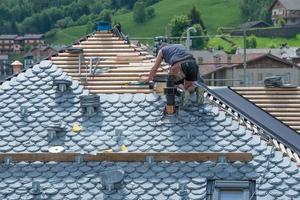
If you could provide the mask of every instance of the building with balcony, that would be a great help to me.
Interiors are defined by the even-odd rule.
[[[272,12],[272,20],[274,25],[280,24],[279,23],[281,19],[282,19],[286,21],[286,25],[291,26],[295,26],[299,25],[300,27],[300,0],[275,0],[271,8]]]

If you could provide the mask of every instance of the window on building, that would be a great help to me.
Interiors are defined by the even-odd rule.
[[[285,73],[283,79],[285,84],[290,84],[291,80],[291,79],[290,75],[291,77],[290,73]]]
[[[257,77],[258,82],[262,82],[263,80],[263,74],[262,73],[258,73],[258,79]]]
[[[207,200],[256,200],[255,189],[256,186],[255,181],[236,181],[216,180],[208,180],[207,183]]]

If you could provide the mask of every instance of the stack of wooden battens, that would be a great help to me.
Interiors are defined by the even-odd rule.
[[[290,88],[276,88],[254,87],[235,87],[233,89],[255,104],[275,117],[293,129],[300,133],[300,87]]]
[[[56,56],[51,58],[52,62],[61,68],[69,75],[75,79],[80,81],[84,80],[85,87],[93,93],[150,93],[153,91],[146,85],[133,84],[139,81],[141,76],[150,74],[149,72],[155,61],[154,57],[147,52],[136,46],[131,44],[127,44],[127,42],[116,36],[111,32],[100,32],[98,31],[90,37],[76,45],[71,47],[83,49],[80,74],[78,70],[79,61],[78,57],[80,53],[70,53],[66,52],[60,53]],[[90,57],[100,57],[100,62],[98,66],[100,72],[93,74],[88,73],[87,69],[89,68]],[[158,74],[164,73],[160,68]],[[107,69],[101,72],[101,68]]]

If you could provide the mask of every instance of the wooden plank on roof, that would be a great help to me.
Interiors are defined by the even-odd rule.
[[[85,56],[94,57],[98,56],[102,57],[101,56],[111,57],[124,56],[122,55],[127,56],[139,56],[142,54],[138,52],[97,52],[87,53],[85,52],[81,55]],[[78,54],[72,54],[65,52],[63,53],[59,53],[58,56],[63,56],[74,57],[78,57]],[[146,56],[145,54],[144,56]]]
[[[247,162],[252,160],[252,153],[190,153],[167,153],[141,152],[137,153],[127,152],[123,152],[121,153],[99,153],[95,155],[88,154],[68,153],[0,153],[0,160],[3,161],[5,157],[9,156],[13,162],[36,162],[34,161],[47,162],[53,161],[60,162],[74,162],[76,156],[82,156],[83,161],[101,161],[124,162],[145,162],[147,156],[152,156],[156,162],[165,161],[173,162],[186,161],[218,161],[219,157],[222,156],[226,157],[228,161],[232,162],[237,161]]]
[[[273,88],[269,87],[271,88],[261,87],[232,87],[232,89],[234,89],[236,91],[242,91],[244,90],[249,91],[253,90],[256,91],[260,90],[264,91],[268,90],[269,91],[280,91],[285,90],[283,91],[290,90],[298,90],[300,89],[299,87],[295,87],[279,88],[275,88],[275,87]]]
[[[149,89],[149,86],[141,85],[125,85],[127,84],[121,85],[111,85],[109,86],[105,85],[107,86],[95,85],[91,85],[87,84],[85,87],[88,89],[95,90],[99,89],[100,90],[105,90],[122,89],[126,89],[124,90],[133,89]]]
[[[243,95],[245,98],[253,100],[258,99],[300,99],[300,95],[283,95],[277,94],[279,95]]]
[[[130,89],[115,90],[117,89],[113,90],[99,90],[101,89],[95,90],[90,90],[92,89],[88,90],[92,93],[99,94],[113,94],[111,93],[120,94],[128,93],[135,94],[141,93],[144,94],[148,94],[153,92],[153,90],[147,89],[148,90],[144,89],[132,89],[128,90]]]
[[[262,108],[266,111],[271,112],[273,111],[278,112],[299,112],[300,114],[300,109],[290,108],[279,108],[281,109],[277,108]]]
[[[283,117],[281,116],[286,117],[300,117],[300,113],[298,112],[290,113],[292,112],[286,113],[288,112],[270,112],[270,114],[274,116],[278,116]]]
[[[78,65],[78,61],[74,60],[75,61],[69,60],[53,60],[53,63],[57,65]],[[124,64],[129,64],[129,61],[123,61],[117,60],[119,61],[113,60],[102,60],[104,61],[100,61],[99,64],[106,65]],[[90,64],[89,60],[84,60],[83,62],[82,60],[82,65],[87,64],[89,65]],[[92,65],[95,65],[95,61],[93,62],[94,64]]]
[[[280,104],[299,104],[300,102],[300,98],[299,100],[297,99],[284,99],[284,101],[281,99],[254,99],[256,100],[252,99],[248,99],[251,101],[255,103],[271,103],[275,104],[273,103]]]
[[[275,90],[267,91],[261,91],[257,90],[259,91],[238,91],[239,94],[244,95],[298,95],[300,94],[300,90],[285,90],[279,91]]]
[[[123,67],[125,68],[108,68],[106,73],[150,73],[148,72],[152,69],[150,68],[141,67],[139,68],[127,68]],[[76,73],[79,71],[75,68],[73,69],[64,69],[65,72]],[[101,70],[101,67],[99,67],[96,69],[96,74],[101,73],[99,74],[103,73],[101,71],[97,72],[97,69],[100,70]],[[85,73],[86,71],[86,70],[81,68],[81,73]],[[162,72],[161,68],[160,70],[159,68],[158,72]]]
[[[84,41],[120,41],[120,38],[116,37],[103,37],[99,38],[101,37],[97,38],[91,37],[86,40]]]
[[[133,77],[148,76],[149,73],[135,73],[131,72],[133,73],[103,73],[99,74],[91,75],[88,73],[87,75],[90,77],[119,77],[119,80],[124,80],[121,78],[126,77]],[[80,76],[85,77],[86,75],[86,73],[81,73],[81,75],[80,75],[77,73],[68,73],[69,75],[74,76]],[[165,73],[156,73],[159,74],[167,74]]]
[[[126,61],[126,63],[131,62],[142,62],[142,61],[147,58],[144,56],[134,56],[130,57],[122,56],[101,56],[100,58],[100,62],[107,61],[117,62],[115,63]],[[78,63],[78,59],[79,60],[78,56],[73,56],[75,57],[69,56],[56,56],[58,57],[53,57],[51,60],[55,62],[56,61],[73,61]],[[97,56],[83,56],[82,60],[90,60],[88,59],[92,58]]]
[[[74,45],[72,46],[76,48],[89,49],[104,49],[102,48],[109,49],[128,49],[132,48],[128,45],[124,44],[123,45],[119,44],[116,44],[112,45]]]
[[[98,49],[93,49],[87,48],[83,50],[85,52],[83,53],[90,52],[88,53],[97,52],[112,52],[116,53],[125,52],[134,52],[137,50],[128,48],[120,49],[121,48],[115,49],[108,49],[104,48]]]
[[[126,41],[118,40],[114,40],[110,41],[106,40],[102,41],[92,41],[86,40],[88,41],[82,41],[81,44],[84,45],[86,44],[91,45],[104,45],[109,44],[107,45],[122,44],[126,44]]]
[[[283,108],[300,108],[300,104],[271,104],[273,103],[265,104],[257,103],[256,105],[263,108],[280,108],[278,109]]]

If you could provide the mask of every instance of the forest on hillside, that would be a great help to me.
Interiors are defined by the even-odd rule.
[[[139,11],[144,9],[144,5],[147,7],[161,0],[0,0],[0,34],[11,34],[34,33],[45,33],[55,28],[61,29],[73,26],[83,25],[87,24],[92,27],[95,21],[102,20],[111,20],[112,16],[125,13],[134,10],[135,6]],[[243,0],[241,7],[241,11],[243,19],[248,20],[259,20],[270,21],[270,6],[274,0]],[[154,16],[154,10],[148,9],[150,18]],[[140,15],[133,20],[139,21],[137,20],[141,19]]]
[[[242,16],[245,21],[251,21],[260,20],[271,23],[271,12],[270,8],[272,4],[275,0],[243,0],[241,7],[241,12]]]
[[[54,28],[64,28],[72,26],[93,23],[99,20],[111,20],[111,16],[115,14],[120,14],[128,12],[132,9],[136,2],[142,0],[0,0],[0,34],[34,33],[44,33]],[[148,6],[160,1],[158,0],[146,0],[145,3]]]

